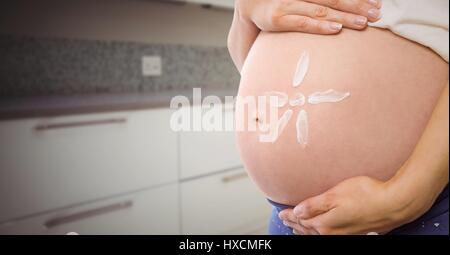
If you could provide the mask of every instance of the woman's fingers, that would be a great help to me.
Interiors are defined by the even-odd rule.
[[[334,208],[335,202],[331,193],[324,193],[324,194],[305,200],[294,208],[293,212],[296,217],[303,219],[308,219],[313,218],[320,215],[328,212]]]
[[[380,9],[382,4],[381,0],[302,0],[308,2],[317,4],[319,5],[331,7],[331,8],[345,12],[349,12],[355,14],[364,16],[368,18],[372,22],[378,21],[381,17]]]
[[[288,221],[283,221],[283,224],[293,229],[293,234],[298,235],[319,235],[319,234],[316,230],[309,228],[307,228],[296,222]]]
[[[316,4],[304,2],[305,1],[295,1],[285,8],[289,8],[286,12],[293,15],[297,14],[298,15],[307,16],[314,19],[320,20],[324,20],[339,23],[348,28],[355,29],[364,29],[367,25],[368,20],[367,17],[346,12],[336,10],[328,7]]]
[[[335,34],[339,33],[342,29],[342,24],[334,22],[321,20],[317,20],[309,17],[296,15],[286,15],[279,18],[274,25],[275,31],[283,32],[286,31],[293,31],[309,33],[316,34]]]
[[[329,8],[328,15],[325,17],[318,17],[318,18],[343,24],[343,26],[349,28],[359,30],[366,28],[367,24],[368,24],[368,20],[366,17],[349,13],[347,13],[330,9]],[[327,7],[323,7],[321,8],[325,8]]]
[[[368,21],[374,22],[381,17],[380,9],[381,5],[381,0],[273,0],[257,1],[241,0],[243,1],[236,1],[243,19],[250,19],[261,31],[298,32],[321,34],[336,34],[340,32],[343,27],[354,29],[364,29],[367,25]]]
[[[288,221],[283,221],[283,224],[288,227],[292,228],[293,232],[293,234],[298,235],[307,235],[306,231],[305,230],[302,226],[299,225],[294,222]]]
[[[286,209],[282,211],[278,214],[278,215],[281,220],[289,222],[297,222],[297,217],[294,215],[293,210],[294,209]]]
[[[300,220],[295,216],[292,209],[286,209],[279,213],[279,217],[283,222],[284,225],[289,227],[293,229],[293,233],[297,235],[317,235],[319,234],[315,229],[306,227],[305,226],[301,224]]]

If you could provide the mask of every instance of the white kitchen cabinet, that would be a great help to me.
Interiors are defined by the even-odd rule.
[[[71,232],[82,234],[257,234],[265,233],[270,212],[270,206],[262,194],[246,175],[237,150],[233,131],[221,132],[173,132],[170,127],[171,109],[152,109],[150,110],[80,115],[48,118],[40,118],[6,121],[0,121],[0,203],[0,234],[65,234]],[[233,123],[233,108],[227,105],[224,118]]]
[[[180,177],[183,179],[201,175],[208,174],[219,171],[239,167],[243,165],[236,145],[235,132],[226,132],[228,131],[217,132],[198,131],[200,132],[180,132],[179,144],[180,148]],[[231,105],[224,108],[223,121],[224,122],[234,123],[233,119],[234,111]],[[193,107],[198,109],[198,106]]]
[[[216,133],[202,132],[192,132],[188,133],[180,133],[180,156],[181,178],[188,178],[226,169],[242,166],[242,163],[236,147],[235,134],[231,132],[220,132]]]
[[[184,182],[180,185],[181,203],[182,229],[182,234],[246,234],[261,233],[261,230],[266,228],[271,210],[271,207],[263,195],[249,178],[243,169],[238,169],[223,173]]]
[[[0,222],[15,218],[56,209],[66,206],[89,201],[157,185],[176,182],[178,177],[177,166],[177,134],[171,131],[169,124],[171,110],[167,109],[155,109],[152,110],[94,114],[49,118],[26,119],[0,122],[0,199],[1,203]]]
[[[76,233],[81,235],[98,234],[114,235],[131,234],[143,235],[160,234],[179,234],[179,223],[178,192],[176,184],[172,184],[111,199],[104,200],[57,211],[21,220],[0,224],[0,234],[41,234],[64,235],[68,233]]]

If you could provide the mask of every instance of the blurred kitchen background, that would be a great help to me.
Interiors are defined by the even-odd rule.
[[[203,95],[236,96],[239,78],[226,49],[227,32],[232,21],[234,0],[190,0],[168,1],[134,0],[14,0],[1,2],[0,24],[0,234],[65,234],[71,232],[82,234],[265,234],[270,208],[265,199],[245,173],[236,149],[233,132],[173,132],[168,124],[173,110],[169,109],[170,99],[176,95],[192,96],[192,88],[201,87]]]

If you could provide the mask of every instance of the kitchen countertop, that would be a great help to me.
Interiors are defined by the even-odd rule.
[[[106,112],[133,110],[156,108],[166,108],[170,107],[170,101],[174,96],[181,95],[188,97],[192,104],[192,89],[188,90],[176,90],[160,92],[144,93],[135,93],[125,94],[127,93],[90,95],[66,96],[33,97],[27,98],[0,99],[0,120],[5,120],[26,118],[49,117],[67,115]],[[202,100],[205,96],[212,95],[216,95],[224,102],[225,96],[236,96],[238,90],[232,89],[202,89]]]

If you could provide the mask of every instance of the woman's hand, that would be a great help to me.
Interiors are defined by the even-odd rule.
[[[337,33],[344,27],[355,29],[364,29],[369,21],[373,22],[378,20],[381,16],[380,10],[381,6],[381,0],[278,0],[237,0],[236,5],[236,9],[242,19],[254,23],[261,31],[294,31],[321,34],[333,34]]]
[[[319,34],[336,34],[340,32],[343,26],[354,29],[364,29],[369,21],[373,22],[378,20],[381,16],[380,10],[381,6],[381,0],[270,0],[236,0],[234,16],[230,31],[228,38],[228,46],[231,57],[236,66],[240,72],[251,47],[256,39],[260,31],[295,32],[301,32]]]
[[[449,88],[447,84],[437,104],[425,130],[410,158],[399,170],[396,175],[387,182],[382,182],[366,177],[358,177],[344,181],[323,194],[306,200],[293,209],[282,211],[279,216],[289,226],[293,228],[296,234],[367,234],[371,232],[384,233],[402,225],[413,221],[429,210],[438,196],[449,182]]]
[[[384,233],[389,231],[405,223],[401,213],[402,203],[398,203],[398,199],[395,198],[395,194],[390,194],[390,190],[387,183],[382,182],[366,177],[356,177],[343,182],[321,195],[306,200],[293,209],[284,210],[279,215],[284,224],[294,229],[294,234],[308,235],[363,234],[367,234],[371,232]]]

